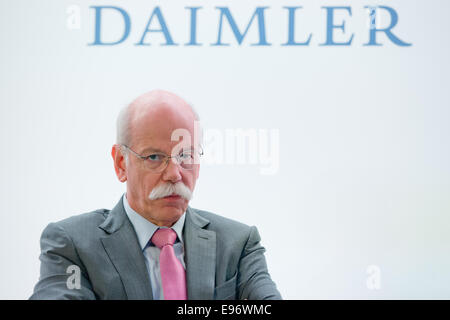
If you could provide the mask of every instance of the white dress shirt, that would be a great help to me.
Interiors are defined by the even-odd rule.
[[[131,208],[126,198],[126,193],[123,197],[123,203],[125,211],[135,230],[139,243],[144,255],[147,269],[150,277],[151,286],[154,300],[164,300],[162,287],[159,261],[160,249],[153,244],[150,240],[154,233],[160,228],[167,228],[165,227],[160,227],[152,223],[143,217]],[[181,263],[186,270],[184,259],[184,246],[182,232],[185,220],[185,213],[184,213],[175,224],[171,228],[177,233],[177,239],[173,246],[176,257]]]

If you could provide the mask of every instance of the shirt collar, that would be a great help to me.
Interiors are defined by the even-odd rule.
[[[132,209],[128,202],[125,193],[123,197],[123,203],[126,213],[134,228],[137,235],[138,240],[142,250],[144,250],[149,242],[149,241],[153,235],[160,227],[154,224]],[[181,243],[183,243],[183,239],[182,232],[185,220],[185,211],[178,220],[171,228],[176,232],[177,236]],[[165,228],[164,226],[160,228]]]

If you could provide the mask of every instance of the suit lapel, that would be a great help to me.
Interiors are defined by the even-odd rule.
[[[204,229],[209,223],[209,221],[197,214],[192,208],[188,207],[187,211],[183,235],[185,246],[186,271],[188,298],[190,300],[206,300],[214,298],[215,275],[216,259],[216,232]]]
[[[121,279],[127,295],[128,299],[153,299],[150,280],[145,263],[145,258],[142,252],[135,232],[127,216],[123,207],[122,198],[114,209],[110,212],[108,217],[99,227],[109,234],[101,239],[104,248],[116,269]]]

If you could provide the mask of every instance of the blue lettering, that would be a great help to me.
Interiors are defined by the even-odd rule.
[[[307,41],[305,42],[299,43],[301,42],[295,42],[295,13],[296,9],[299,9],[303,7],[285,7],[283,8],[288,9],[288,15],[289,13],[288,20],[288,41],[285,43],[281,45],[284,46],[296,46],[303,45],[308,46],[310,42],[312,35],[313,34],[310,34]]]
[[[196,36],[197,16],[197,10],[203,8],[201,7],[185,7],[185,9],[190,9],[191,13],[191,18],[190,37],[190,41],[184,45],[191,46],[201,46],[201,44],[197,43],[196,40]]]
[[[369,35],[369,42],[363,46],[381,46],[383,45],[376,42],[376,36],[377,32],[384,32],[391,41],[395,44],[399,46],[411,46],[411,43],[407,43],[401,40],[390,31],[397,24],[398,20],[398,15],[395,10],[391,8],[386,6],[382,6],[374,7],[365,6],[365,8],[368,8],[370,12],[371,23]],[[376,26],[376,8],[386,9],[390,13],[391,19],[391,23],[389,27],[382,29],[378,29],[374,26]]]
[[[237,25],[228,8],[224,7],[215,7],[220,10],[220,15],[218,37],[218,41],[212,46],[228,46],[231,44],[222,43],[221,38],[222,33],[223,17],[226,17],[237,41],[240,46],[252,22],[256,15],[258,20],[259,42],[256,44],[250,44],[253,46],[270,46],[271,44],[266,41],[264,10],[269,7],[256,7],[255,11],[248,24],[244,32],[245,33],[241,33]]]
[[[95,9],[95,39],[93,43],[87,45],[116,45],[123,42],[128,36],[130,32],[131,25],[129,16],[126,11],[121,8],[112,6],[91,6],[91,8]],[[124,31],[121,38],[117,41],[113,42],[101,42],[101,27],[102,9],[110,9],[118,11],[122,15],[124,22]]]
[[[337,9],[343,9],[348,11],[351,17],[352,13],[351,12],[351,7],[321,7],[327,10],[327,31],[326,42],[322,44],[319,45],[324,46],[346,46],[351,45],[354,36],[352,33],[350,40],[346,42],[335,42],[333,39],[333,29],[341,29],[344,33],[345,31],[345,21],[340,25],[335,25],[334,22],[334,10]]]
[[[168,28],[167,26],[164,18],[159,7],[155,7],[150,17],[145,30],[141,38],[141,40],[135,45],[150,45],[150,43],[144,43],[144,41],[145,37],[148,32],[162,32],[166,40],[166,43],[160,45],[167,45],[165,46],[174,45],[178,45],[173,41]],[[158,19],[159,24],[161,28],[159,29],[149,29],[150,26],[154,16]]]

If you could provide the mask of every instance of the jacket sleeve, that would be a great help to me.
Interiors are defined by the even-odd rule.
[[[268,272],[265,256],[264,257],[265,248],[261,246],[260,241],[261,239],[256,227],[250,227],[249,237],[242,253],[239,265],[238,278],[238,283],[239,299],[258,300],[277,300],[282,298]]]
[[[85,269],[77,253],[76,248],[72,240],[65,230],[59,225],[55,223],[51,223],[45,229],[42,234],[40,241],[41,250],[40,259],[41,263],[39,280],[35,287],[30,300],[45,300],[74,299],[94,299],[96,298],[91,286]]]

